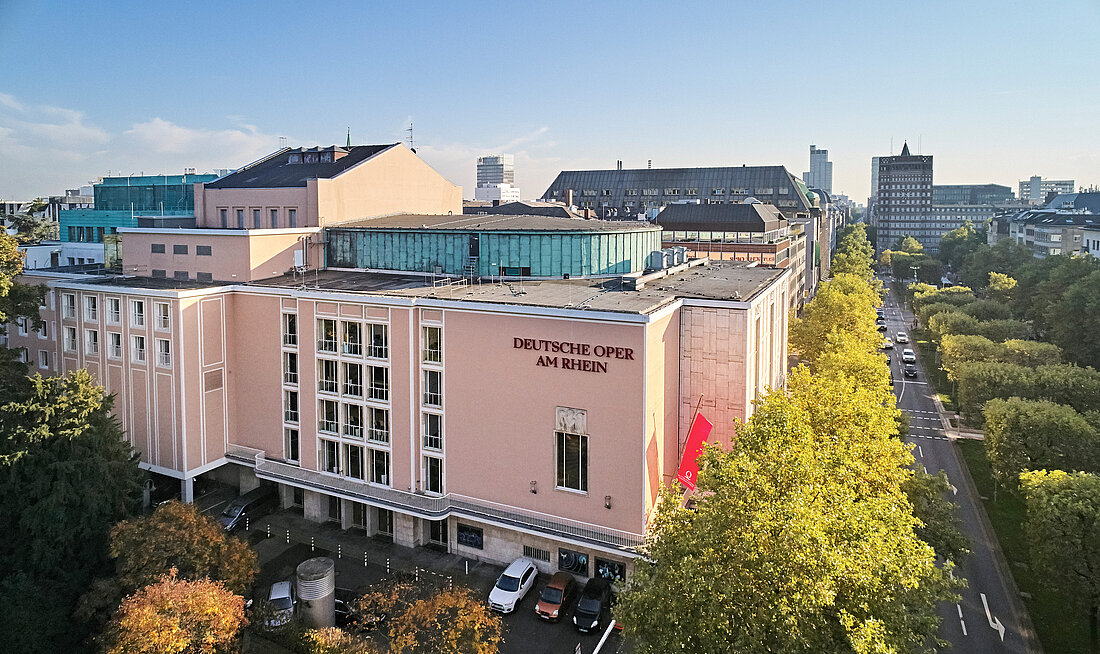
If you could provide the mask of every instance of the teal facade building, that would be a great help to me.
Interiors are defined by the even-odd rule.
[[[104,242],[105,236],[116,233],[119,227],[137,227],[137,215],[194,216],[194,184],[212,181],[218,177],[213,174],[185,174],[181,175],[170,175],[106,177],[93,186],[94,202],[92,209],[62,210],[59,216],[61,241],[74,242]]]

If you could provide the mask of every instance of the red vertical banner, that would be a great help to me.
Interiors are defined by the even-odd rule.
[[[696,479],[699,471],[697,457],[702,453],[703,447],[713,426],[701,413],[697,413],[690,428],[682,459],[677,476],[677,480],[690,490],[696,490]]]

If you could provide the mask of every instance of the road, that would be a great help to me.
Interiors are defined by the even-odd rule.
[[[914,378],[903,377],[901,357],[903,348],[916,349],[913,344],[897,344],[890,354],[898,407],[910,415],[910,434],[906,440],[914,445],[913,454],[917,464],[932,474],[943,469],[956,492],[954,497],[963,528],[971,543],[971,553],[956,569],[956,574],[966,579],[970,586],[960,591],[961,602],[940,607],[941,623],[940,636],[952,644],[951,652],[982,654],[1005,652],[1021,654],[1034,651],[1031,639],[1020,630],[1023,622],[1017,612],[1018,602],[1009,594],[1014,586],[1005,577],[1010,573],[998,563],[995,542],[985,526],[982,506],[963,469],[964,464],[954,442],[947,437],[923,366],[936,363],[918,361],[918,375]],[[898,331],[908,331],[913,319],[910,313],[900,308],[893,293],[886,298],[885,311],[888,337],[895,341]]]

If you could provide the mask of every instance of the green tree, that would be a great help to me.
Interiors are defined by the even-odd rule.
[[[962,530],[961,522],[956,513],[957,505],[946,498],[952,488],[946,475],[941,469],[937,475],[932,475],[922,470],[916,470],[903,486],[915,516],[922,523],[916,530],[917,536],[932,547],[940,557],[958,563],[969,554],[969,541]]]
[[[1011,239],[1003,239],[993,246],[985,245],[980,245],[970,254],[966,257],[960,273],[960,279],[965,285],[978,290],[984,289],[989,281],[989,273],[998,272],[1008,275],[1016,276],[1016,271],[1024,265],[1034,260],[1031,252],[1026,245],[1020,244]]]
[[[302,635],[302,643],[298,651],[304,654],[376,654],[380,652],[371,642],[348,633],[338,628],[332,627],[305,631]]]
[[[1038,372],[1034,369],[1012,364],[989,361],[975,361],[958,364],[952,371],[958,387],[957,398],[961,411],[969,423],[975,425],[982,425],[984,421],[983,409],[987,401],[997,398],[1018,397],[1030,399],[1038,399]]]
[[[1018,339],[1008,339],[1003,342],[1004,352],[1002,360],[1009,363],[1033,367],[1062,364],[1062,357],[1061,348],[1053,344],[1037,341]]]
[[[948,312],[962,312],[959,306],[942,302],[935,302],[926,304],[918,303],[918,308],[915,312],[916,317],[920,325],[927,327],[931,317],[939,313]]]
[[[1100,374],[1094,369],[1064,364],[1062,365],[1040,366],[1035,369],[1037,375],[1036,382],[1035,397],[1050,400],[1057,403],[1071,406],[1081,413],[1100,410]]]
[[[918,260],[916,264],[918,268],[917,273],[917,277],[919,281],[933,285],[937,285],[941,283],[943,278],[943,264],[939,261],[930,257],[924,256]]]
[[[903,252],[910,254],[922,254],[924,249],[921,243],[911,236],[907,235],[898,239],[891,248],[893,250]]]
[[[1025,340],[1033,336],[1034,332],[1028,323],[1012,319],[982,320],[977,325],[976,332],[981,334],[995,342],[1003,342],[1007,340]]]
[[[976,300],[974,293],[968,286],[952,286],[943,288],[925,287],[921,290],[914,293],[914,305],[917,310],[928,304],[937,303],[945,303],[960,307],[970,304]]]
[[[1054,468],[1095,472],[1100,461],[1100,436],[1089,422],[1071,407],[1043,400],[1035,401],[1014,397],[1007,399],[993,399],[987,402],[984,409],[986,427],[985,448],[996,478],[1000,484],[1013,488],[1021,472],[1027,470]]]
[[[1069,473],[1062,471],[1034,471],[1023,473],[1020,478],[1027,509],[1026,529],[1035,577],[1089,616],[1091,638],[1094,649],[1097,644],[1097,608],[1100,604],[1100,477],[1086,473]]]
[[[971,223],[967,222],[959,227],[944,234],[940,242],[937,255],[942,262],[953,270],[957,271],[961,269],[967,256],[976,250],[980,245],[984,244],[986,236],[984,230],[976,230]]]
[[[964,312],[972,316],[981,321],[1009,319],[1013,317],[1010,307],[1004,302],[988,299],[981,299],[959,307]]]
[[[934,338],[938,343],[945,335],[956,334],[973,334],[978,331],[979,323],[975,318],[959,311],[949,311],[933,315],[928,320],[927,327],[934,334]]]
[[[36,243],[43,240],[56,240],[59,236],[59,224],[44,216],[37,216],[30,214],[17,214],[6,217],[8,224],[16,229],[15,240],[21,244]]]
[[[1090,257],[1051,256],[1041,259],[1033,259],[1017,271],[1016,276],[1018,280],[1014,310],[1018,318],[1032,322],[1040,335],[1045,336],[1056,326],[1051,321],[1060,315],[1050,310],[1068,296],[1072,287],[1089,276],[1100,268],[1100,261]]]
[[[869,349],[874,349],[882,341],[874,325],[874,309],[882,303],[879,296],[863,278],[849,274],[839,274],[821,285],[815,298],[805,306],[802,318],[792,321],[789,331],[790,346],[798,355],[800,360],[811,365],[826,348],[830,334],[834,332],[844,332],[857,339]]]
[[[1055,300],[1048,308],[1045,321],[1049,328],[1049,335],[1052,342],[1063,348],[1068,359],[1079,364],[1100,368],[1100,271],[1094,271],[1068,287],[1063,295]]]
[[[1005,347],[1001,344],[995,343],[984,336],[971,334],[949,334],[942,337],[939,348],[943,366],[947,370],[950,377],[955,380],[953,372],[962,364],[974,361],[1000,361],[1005,352]]]
[[[1011,303],[1015,295],[1015,290],[1017,285],[1017,281],[1009,275],[998,272],[989,272],[988,284],[985,289],[985,296],[991,300],[1007,304]]]

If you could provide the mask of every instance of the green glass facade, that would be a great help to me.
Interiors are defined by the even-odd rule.
[[[94,200],[94,209],[62,210],[59,215],[61,241],[84,242],[103,242],[105,236],[116,232],[118,227],[137,227],[136,215],[194,215],[194,183],[210,182],[218,177],[213,174],[106,177],[93,186]]]

